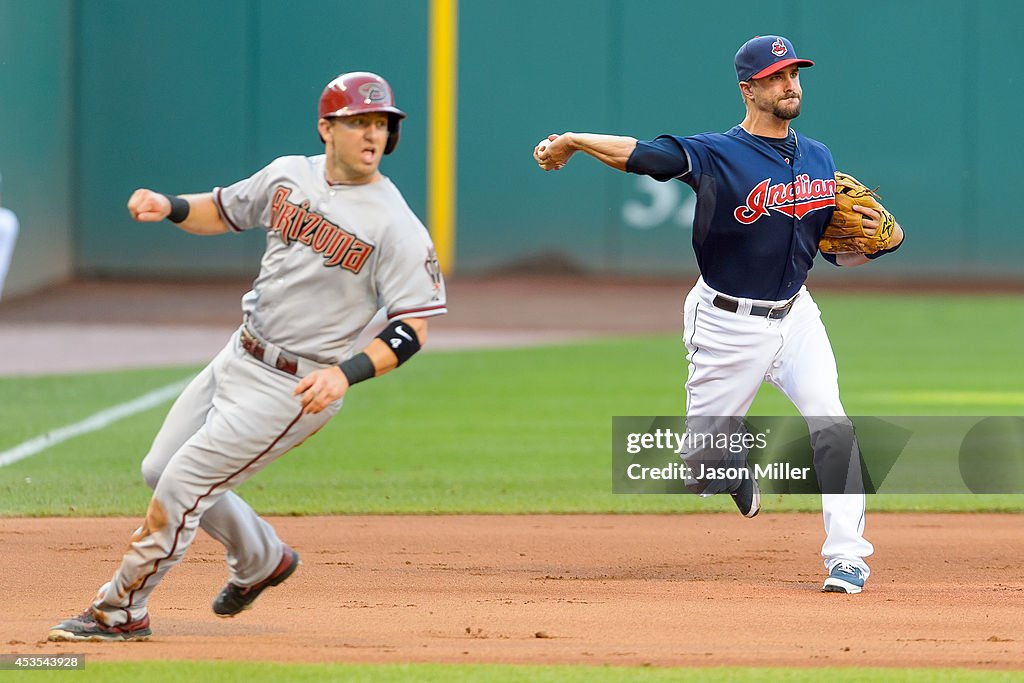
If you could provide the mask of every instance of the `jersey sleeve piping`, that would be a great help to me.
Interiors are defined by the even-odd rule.
[[[216,187],[213,193],[214,201],[220,215],[225,221],[230,229],[235,232],[243,232],[243,230],[237,226],[235,222],[229,217],[224,208],[221,201],[221,194],[222,188]]]
[[[688,148],[687,149],[686,144],[682,145],[682,149],[687,160],[687,170],[684,172],[676,176],[676,179],[682,179],[691,174],[693,167],[693,161]]]
[[[392,312],[388,313],[388,320],[392,321],[405,318],[414,317],[431,317],[447,313],[447,309],[446,304],[437,304],[439,305],[421,307]]]

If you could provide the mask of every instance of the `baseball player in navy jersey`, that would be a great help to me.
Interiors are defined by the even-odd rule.
[[[687,426],[695,419],[743,419],[763,381],[781,390],[808,421],[819,483],[826,470],[857,473],[849,479],[859,481],[859,453],[849,425],[850,446],[845,455],[835,452],[835,441],[824,437],[836,425],[848,425],[840,399],[835,358],[818,310],[804,283],[835,205],[835,165],[828,147],[793,130],[789,122],[800,114],[802,91],[799,70],[814,63],[797,57],[791,41],[779,36],[754,37],[738,49],[734,63],[746,114],[741,123],[726,132],[681,137],[664,135],[647,142],[628,137],[568,132],[543,139],[534,149],[534,159],[543,170],[560,170],[578,150],[618,170],[650,176],[659,181],[682,180],[698,194],[692,242],[701,275],[684,304],[684,339],[688,352],[689,370],[686,384]],[[828,492],[822,486],[822,503],[826,539],[821,551],[828,574],[822,589],[829,592],[860,593],[870,573],[865,559],[874,549],[864,537],[865,499],[862,486],[858,493]],[[730,492],[741,514],[754,518],[761,505],[756,478],[744,477],[731,481],[686,481],[689,489],[702,495]],[[836,266],[859,266],[887,251],[869,257],[853,253],[822,256]],[[873,208],[857,207],[868,230],[878,229],[880,215]],[[891,253],[903,242],[903,231],[897,227]],[[692,452],[680,451],[685,461],[698,456]]]
[[[167,571],[182,559],[199,526],[225,546],[230,580],[213,602],[213,612],[227,618],[249,608],[262,591],[285,581],[299,566],[299,557],[233,489],[315,433],[338,411],[349,386],[390,371],[410,358],[426,340],[428,317],[446,313],[445,291],[431,239],[394,184],[378,170],[382,156],[395,150],[404,113],[396,107],[390,86],[375,73],[355,72],[340,75],[326,86],[319,101],[318,133],[325,145],[324,155],[280,157],[250,177],[209,193],[171,196],[139,188],[127,203],[132,218],[146,223],[169,219],[188,232],[205,235],[260,228],[266,232],[266,248],[254,286],[242,299],[244,321],[218,356],[196,377],[175,402],[142,465],[143,476],[154,491],[143,525],[135,532],[119,567],[83,614],[52,627],[49,640],[130,640],[150,637],[149,597]],[[361,351],[353,348],[353,341],[382,307],[391,323]]]

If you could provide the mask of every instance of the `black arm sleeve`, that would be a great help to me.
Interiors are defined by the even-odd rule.
[[[877,252],[873,254],[865,254],[865,257],[870,260],[874,260],[898,250],[906,239],[904,235],[904,240],[900,242],[900,244],[895,247]],[[838,266],[837,259],[837,255],[828,253],[821,252],[821,256],[827,261],[833,265]]]
[[[883,250],[875,253],[875,254],[866,255],[868,259],[874,260],[883,256],[887,254],[890,254],[898,250],[903,244],[906,240],[906,234],[904,231],[904,237],[902,241],[896,246],[890,249]]]
[[[660,136],[654,140],[648,141],[638,141],[636,146],[626,163],[626,172],[650,176],[656,180],[664,182],[684,175],[690,171],[690,162],[681,141],[673,136]]]

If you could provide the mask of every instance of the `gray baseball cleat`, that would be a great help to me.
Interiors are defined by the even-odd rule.
[[[48,641],[113,641],[148,640],[152,633],[148,614],[141,619],[123,624],[111,626],[105,625],[98,621],[91,607],[77,617],[64,620],[50,629],[48,636]]]
[[[216,615],[223,617],[232,617],[250,608],[255,600],[266,588],[279,585],[291,576],[301,563],[298,553],[284,544],[282,558],[278,566],[270,576],[257,584],[248,587],[244,587],[228,582],[213,602],[212,608]]]

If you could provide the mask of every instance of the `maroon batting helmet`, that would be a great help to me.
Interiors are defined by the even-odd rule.
[[[384,154],[390,154],[398,144],[400,133],[400,121],[407,115],[395,106],[393,92],[389,84],[379,75],[368,72],[351,72],[339,75],[324,88],[319,101],[319,118],[328,118],[350,116],[361,113],[384,112],[388,114],[388,125],[389,137],[384,150]]]

